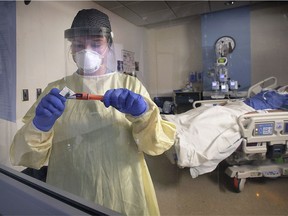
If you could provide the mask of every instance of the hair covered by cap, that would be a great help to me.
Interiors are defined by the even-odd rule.
[[[65,30],[65,38],[71,38],[79,36],[97,35],[109,37],[111,38],[111,27],[110,23],[109,18],[106,14],[96,9],[83,9],[78,12],[76,16],[75,16],[70,29]]]

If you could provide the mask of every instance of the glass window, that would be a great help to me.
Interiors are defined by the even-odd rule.
[[[288,4],[284,2],[158,1],[70,1],[2,1],[0,5],[0,90],[0,162],[5,174],[0,184],[4,184],[9,172],[13,173],[13,178],[29,176],[25,181],[40,184],[36,189],[43,193],[43,186],[61,192],[61,196],[84,200],[88,208],[100,207],[104,212],[108,209],[124,215],[263,215],[286,214],[288,208],[284,197],[287,191],[287,178],[288,173],[287,152],[287,77],[288,57],[287,28]],[[269,126],[269,133],[264,133],[259,125]],[[261,111],[256,112],[255,104],[261,104]],[[20,187],[20,180],[14,188]]]

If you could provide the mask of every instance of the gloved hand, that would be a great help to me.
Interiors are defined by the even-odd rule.
[[[47,132],[48,131],[52,128],[55,122],[62,114],[65,108],[65,106],[66,98],[59,94],[60,90],[56,88],[53,88],[47,95],[42,98],[40,102],[36,108],[36,113],[34,118],[33,121],[34,124],[39,130]]]
[[[286,94],[280,94],[275,91],[271,91],[267,90],[269,91],[263,91],[250,98],[248,98],[243,102],[250,106],[256,110],[271,109],[279,109],[284,106],[287,106],[288,104],[288,95]]]
[[[121,88],[117,89],[111,89],[107,91],[104,95],[103,101],[105,106],[107,107],[112,106],[118,110],[123,113],[130,114],[133,116],[139,116],[145,112],[147,108],[147,104],[143,97],[142,96],[131,91],[127,89]]]

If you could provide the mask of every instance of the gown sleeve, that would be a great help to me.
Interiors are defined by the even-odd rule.
[[[50,131],[46,132],[37,129],[34,125],[32,121],[35,115],[35,110],[37,105],[44,96],[54,87],[59,87],[55,82],[48,85],[37,100],[28,111],[25,115],[22,120],[24,124],[17,132],[14,137],[12,143],[10,147],[10,160],[12,165],[17,166],[23,166],[36,169],[39,169],[47,163],[51,152],[52,141],[54,136],[54,132],[53,127]]]
[[[169,149],[174,143],[176,134],[176,126],[171,122],[162,119],[157,105],[153,102],[144,86],[139,81],[135,81],[135,92],[142,95],[147,103],[148,107],[147,111],[139,117],[134,117],[130,115],[126,115],[127,119],[132,122],[132,131],[134,139],[138,146],[139,150],[144,152],[150,155],[159,155],[163,153]]]
[[[10,158],[12,165],[30,167],[30,168],[39,169],[46,164],[50,155],[52,143],[53,135],[54,134],[53,129],[47,132],[43,132],[39,130],[33,125],[32,120],[30,120],[18,131],[14,137],[12,144],[10,148]]]

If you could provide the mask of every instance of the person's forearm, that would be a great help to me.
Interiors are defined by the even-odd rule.
[[[175,138],[176,128],[174,124],[170,122],[163,120],[160,115],[158,108],[153,102],[146,98],[149,105],[149,109],[141,117],[135,118],[127,116],[127,117],[132,123],[132,130],[134,139],[138,146],[139,150],[144,152],[150,155],[159,155],[167,150],[174,144]]]
[[[47,161],[49,157],[52,143],[53,134],[54,134],[53,130],[47,132],[43,132],[35,128],[31,121],[30,121],[22,127],[16,134],[11,145],[10,152],[10,157],[12,165],[19,166],[23,166],[38,169],[42,167]]]

